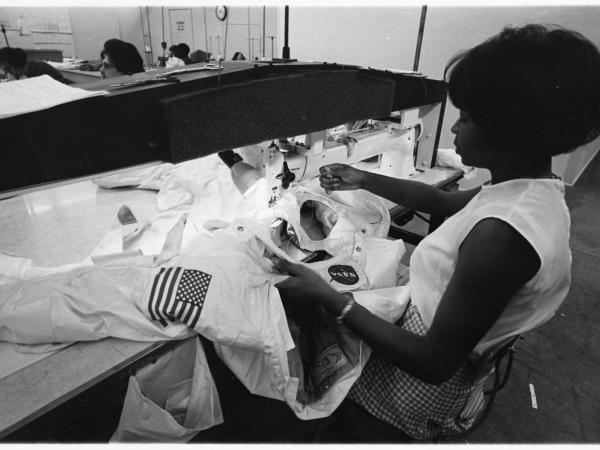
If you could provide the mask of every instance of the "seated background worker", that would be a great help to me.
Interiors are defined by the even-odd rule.
[[[56,80],[66,84],[72,84],[72,81],[66,78],[56,69],[50,65],[42,61],[28,60],[25,51],[20,48],[5,47],[0,49],[0,78],[5,78],[9,81],[35,77],[43,75],[48,75]]]
[[[191,64],[192,64],[192,62],[189,56],[190,52],[190,48],[187,44],[183,43],[177,44],[177,48],[175,52],[175,55],[182,60],[183,60],[186,65]]]
[[[179,50],[177,45],[172,45],[169,49],[169,57],[167,61],[166,62],[166,67],[168,68],[181,67],[185,66],[185,62],[178,56],[179,54]]]
[[[246,59],[242,52],[236,51],[238,52],[235,52],[232,58],[232,60],[236,61],[239,60],[246,60]]]
[[[395,442],[460,432],[457,422],[468,427],[482,406],[481,387],[473,391],[474,366],[469,360],[507,339],[540,326],[553,316],[568,293],[571,280],[570,217],[564,198],[564,184],[550,173],[552,156],[570,152],[600,135],[600,54],[594,44],[578,33],[535,25],[509,29],[452,59],[447,66],[450,99],[461,113],[453,128],[456,150],[466,164],[491,170],[491,184],[468,191],[445,192],[415,181],[395,179],[337,163],[321,168],[320,184],[326,191],[364,189],[412,209],[448,217],[443,224],[419,243],[410,258],[410,303],[400,320],[394,324],[381,319],[336,290],[305,265],[279,260],[277,267],[292,276],[277,285],[284,302],[297,307],[321,306],[366,342],[374,350],[361,375],[334,416],[337,434],[332,441]]]
[[[133,44],[117,39],[110,39],[104,43],[104,47],[100,54],[102,61],[102,65],[100,70],[104,78],[110,78],[125,75],[130,75],[135,73],[144,72],[144,67],[143,60],[137,49]]]

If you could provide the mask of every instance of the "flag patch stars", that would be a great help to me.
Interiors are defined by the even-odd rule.
[[[159,273],[155,276],[149,300],[148,307],[152,320],[158,320],[163,326],[167,326],[167,320],[178,320],[192,328],[194,328],[199,319],[200,315],[209,287],[212,275],[198,270],[191,270],[180,267],[171,267],[169,268],[161,268]]]

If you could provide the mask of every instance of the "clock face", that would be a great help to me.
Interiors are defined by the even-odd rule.
[[[218,5],[215,10],[217,19],[223,21],[227,18],[228,10],[227,6],[222,5]]]

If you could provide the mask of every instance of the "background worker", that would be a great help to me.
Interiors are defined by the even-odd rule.
[[[28,60],[27,56],[24,50],[20,48],[5,47],[0,49],[0,78],[4,78],[10,81],[35,77],[43,75],[48,75],[56,80],[66,84],[70,84],[73,82],[66,78],[56,69],[46,62],[34,60]]]
[[[104,78],[110,78],[125,75],[130,75],[137,73],[144,72],[143,60],[137,49],[133,44],[117,39],[110,39],[105,42],[100,55],[102,60],[100,71]]]

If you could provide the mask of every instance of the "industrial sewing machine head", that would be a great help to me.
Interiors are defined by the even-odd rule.
[[[296,184],[305,184],[318,177],[320,167],[334,163],[352,164],[356,167],[394,177],[403,178],[409,177],[422,168],[429,167],[435,132],[436,120],[439,113],[439,105],[427,105],[394,112],[389,117],[382,119],[367,119],[349,122],[335,127],[298,136],[276,139],[253,147],[251,151],[246,153],[246,158],[266,176],[269,206],[275,204],[285,190]]]

